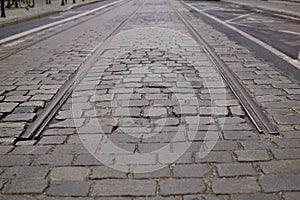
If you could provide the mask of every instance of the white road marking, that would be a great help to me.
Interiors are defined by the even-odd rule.
[[[229,23],[238,19],[246,17],[250,15],[252,15],[252,13],[248,13],[248,14],[241,15],[231,19],[226,20],[225,22]]]
[[[126,0],[118,0],[118,1],[102,6],[94,9],[68,18],[55,22],[38,27],[30,30],[24,31],[24,32],[13,35],[0,40],[0,44],[1,44],[18,39],[36,32],[56,26],[60,24],[68,22],[79,18],[90,14],[106,8],[112,6]]]
[[[281,52],[273,47],[258,39],[246,33],[227,23],[217,18],[202,11],[193,6],[183,2],[185,4],[189,7],[206,16],[216,21],[237,32],[248,39],[254,42],[263,47],[292,65],[299,69],[300,69],[300,64],[299,60],[294,60],[296,59],[291,58],[285,54]]]
[[[287,33],[295,35],[299,35],[300,37],[300,33],[298,32],[289,31],[283,30],[276,30],[279,32]]]

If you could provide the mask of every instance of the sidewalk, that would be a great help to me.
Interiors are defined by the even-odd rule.
[[[61,6],[61,0],[52,0],[52,3],[47,5],[45,0],[36,0],[36,4],[34,8],[31,8],[27,11],[26,9],[20,8],[15,8],[14,6],[10,9],[5,9],[6,17],[7,18],[0,18],[0,27],[1,27],[22,22],[22,21],[26,21],[38,18],[49,15],[55,13],[72,9],[72,8],[92,3],[93,2],[97,2],[102,0],[86,0],[84,1],[80,0],[76,0],[76,4],[72,4],[73,0],[69,0],[68,3],[63,6]]]
[[[274,12],[281,14],[283,14],[295,17],[300,17],[300,1],[298,0],[291,1],[275,0],[269,0],[265,1],[261,0],[221,0],[221,1],[229,3],[232,3],[244,6],[252,7],[253,8],[257,8],[263,10]]]

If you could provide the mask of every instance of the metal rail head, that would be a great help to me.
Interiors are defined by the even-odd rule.
[[[170,5],[181,20],[186,26],[193,37],[203,48],[203,49],[212,61],[224,79],[226,83],[241,104],[247,115],[258,131],[260,133],[264,132],[260,125],[262,123],[265,128],[269,134],[275,135],[279,134],[277,130],[262,110],[243,86],[232,73],[228,66],[218,57],[209,45],[196,30],[191,23],[186,20],[183,16],[173,4],[173,3],[169,1]]]

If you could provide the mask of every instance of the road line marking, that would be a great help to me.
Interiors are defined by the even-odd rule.
[[[295,35],[299,35],[300,37],[300,33],[298,32],[289,31],[283,30],[276,30],[279,32],[287,33]]]
[[[229,23],[236,20],[241,18],[246,17],[253,14],[254,13],[249,13],[247,14],[241,15],[231,19],[226,20],[225,22]]]
[[[254,42],[263,47],[271,52],[284,60],[295,67],[299,69],[300,69],[300,62],[291,58],[285,54],[281,52],[273,47],[258,39],[252,36],[247,33],[242,31],[231,25],[217,18],[206,13],[191,5],[184,2],[184,4],[185,4],[192,9],[212,19],[237,32],[248,39]]]
[[[79,18],[90,14],[106,8],[112,6],[126,0],[119,0],[115,2],[113,2],[111,3],[94,9],[68,18],[55,22],[38,27],[30,30],[24,31],[24,32],[13,35],[0,40],[0,44],[1,44],[14,40],[18,39],[33,33],[43,30],[59,25]]]

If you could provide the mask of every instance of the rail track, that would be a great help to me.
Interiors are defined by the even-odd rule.
[[[203,48],[203,49],[209,57],[233,93],[238,100],[245,111],[247,115],[258,131],[259,133],[263,133],[264,129],[270,134],[275,135],[279,135],[278,131],[255,101],[243,86],[233,74],[227,65],[215,54],[213,50],[206,41],[202,38],[200,34],[198,34],[196,30],[193,26],[186,18],[183,14],[178,11],[173,2],[169,1],[171,6],[177,15],[180,19],[185,25],[193,37]]]
[[[213,51],[197,32],[193,26],[186,18],[176,7],[172,1],[168,0],[170,5],[176,14],[189,31],[195,40],[202,46],[204,51],[209,57],[233,93],[240,103],[247,115],[260,134],[266,131],[270,134],[277,135],[278,133],[275,127],[243,86],[235,77],[230,70]],[[51,121],[56,114],[72,93],[80,82],[86,75],[98,58],[104,51],[112,39],[124,26],[136,13],[143,4],[137,7],[130,15],[130,16],[122,21],[111,33],[104,41],[104,43],[99,44],[85,62],[77,71],[60,89],[45,109],[41,112],[37,118],[17,140],[21,140],[38,139],[43,131]]]
[[[53,118],[58,111],[61,107],[66,101],[80,82],[86,75],[96,61],[98,57],[102,54],[107,46],[110,42],[114,35],[116,35],[125,24],[134,16],[137,11],[141,5],[132,12],[129,17],[124,20],[117,26],[113,30],[105,39],[103,43],[97,45],[93,52],[84,63],[84,64],[80,66],[76,73],[72,75],[70,79],[63,85],[48,105],[40,114],[37,118],[26,130],[19,138],[21,140],[35,139],[39,138],[42,132]]]

